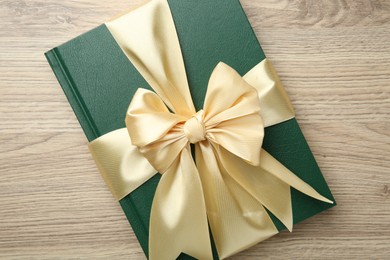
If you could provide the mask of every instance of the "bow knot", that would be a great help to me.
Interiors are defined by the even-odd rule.
[[[206,134],[204,125],[203,120],[204,111],[200,109],[196,114],[186,121],[183,128],[185,136],[186,136],[189,142],[193,144],[206,140]]]

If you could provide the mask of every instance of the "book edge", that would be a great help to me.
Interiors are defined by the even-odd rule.
[[[88,127],[83,127],[83,130],[86,136],[89,141],[99,137],[99,133],[94,129],[94,125],[91,120],[86,113],[79,96],[77,90],[72,81],[67,73],[61,58],[58,54],[58,49],[61,45],[60,46],[52,49],[44,53],[44,54],[58,81],[75,115],[79,122],[83,120],[88,123]],[[134,230],[133,224],[131,223],[130,219],[140,224],[136,226],[142,226],[142,233],[137,233],[133,231],[139,241],[142,241],[137,237],[142,236],[143,238],[148,237],[148,233],[133,200],[129,195],[125,200],[118,201],[123,210],[126,216],[131,214],[131,218],[128,218],[128,222]],[[141,246],[145,254],[147,255],[147,244],[139,243]],[[130,211],[125,209],[125,203],[127,208],[131,208]],[[138,227],[137,230],[141,230]]]
[[[75,115],[79,122],[79,123],[84,120],[88,125],[90,127],[82,127],[86,136],[89,141],[92,139],[97,138],[99,135],[94,126],[92,122],[88,116],[80,98],[71,78],[66,71],[65,66],[62,61],[58,52],[58,46],[45,53],[45,56],[57,79]]]

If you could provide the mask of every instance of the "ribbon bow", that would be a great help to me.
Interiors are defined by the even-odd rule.
[[[331,203],[261,148],[265,127],[285,121],[293,117],[291,105],[270,63],[263,60],[242,78],[235,70],[220,62],[212,72],[209,82],[203,110],[196,112],[191,97],[180,47],[170,10],[166,0],[155,0],[106,24],[122,50],[156,93],[139,88],[133,97],[126,116],[127,133],[121,129],[109,133],[90,142],[90,149],[104,178],[115,196],[120,199],[141,185],[159,171],[162,175],[155,194],[151,211],[149,237],[149,259],[175,259],[183,252],[199,259],[213,259],[209,232],[210,228],[219,257],[223,259],[270,237],[278,232],[267,211],[272,212],[291,232],[293,223],[290,186],[318,200]],[[194,144],[196,165],[193,159],[190,144]]]
[[[229,251],[229,243],[242,243],[243,247],[248,245],[247,239],[253,240],[253,235],[259,241],[277,232],[263,206],[267,208],[285,224],[288,229],[292,229],[290,185],[319,200],[330,202],[286,169],[263,150],[260,154],[264,131],[257,90],[251,86],[236,72],[224,63],[218,63],[210,78],[204,104],[204,109],[196,113],[192,105],[180,111],[192,111],[192,114],[171,113],[160,97],[153,92],[143,89],[138,89],[134,96],[127,112],[126,123],[132,142],[156,170],[162,174],[152,206],[150,228],[150,259],[175,259],[182,251],[200,259],[212,259],[208,229],[209,223],[218,251],[222,258],[233,253]],[[264,161],[271,161],[276,167],[270,171],[261,167]],[[195,144],[196,166],[192,158],[190,143]],[[281,191],[276,194],[273,190]]]

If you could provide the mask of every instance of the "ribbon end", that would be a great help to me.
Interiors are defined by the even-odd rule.
[[[283,222],[283,223],[289,232],[292,232],[293,228],[293,221],[291,216],[290,218],[289,218]]]
[[[334,201],[328,199],[324,197],[325,198],[320,201],[322,201],[330,204],[334,204]]]
[[[309,193],[310,192],[306,193],[306,194],[313,198],[326,203],[330,204],[334,204],[335,203],[331,200],[330,200],[323,196],[319,193],[310,187],[313,190]]]

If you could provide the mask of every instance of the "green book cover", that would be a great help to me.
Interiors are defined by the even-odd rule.
[[[111,131],[125,127],[125,116],[129,103],[138,87],[151,89],[122,51],[104,24],[72,40],[49,51],[45,54],[79,121],[88,140],[91,141]],[[173,17],[181,47],[193,102],[197,110],[202,108],[208,80],[214,67],[222,60],[243,75],[265,58],[264,54],[238,0],[168,0]],[[324,196],[334,201],[333,197],[302,133],[296,120],[292,119],[285,122],[266,128],[263,148],[294,173]],[[122,199],[120,203],[146,255],[148,255],[149,216],[154,193],[160,177],[156,175],[136,190]],[[335,205],[324,203],[311,198],[291,188],[294,223],[299,222]],[[272,218],[280,231],[285,228],[276,218]],[[183,254],[180,259],[187,258]]]

